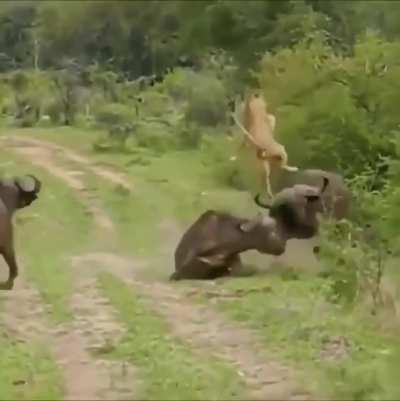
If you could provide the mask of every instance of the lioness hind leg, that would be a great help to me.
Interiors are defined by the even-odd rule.
[[[271,168],[270,167],[269,161],[265,161],[267,160],[263,161],[263,165],[264,169],[265,177],[266,188],[268,196],[271,198],[273,197],[270,181]]]

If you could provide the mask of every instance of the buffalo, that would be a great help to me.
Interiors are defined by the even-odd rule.
[[[287,187],[292,187],[299,184],[314,186],[318,186],[324,176],[330,181],[322,197],[324,208],[323,215],[332,217],[338,220],[345,218],[349,215],[352,197],[352,194],[341,175],[335,173],[317,169],[306,169],[294,173],[288,174],[281,181],[278,186],[278,190]]]
[[[252,219],[239,218],[227,213],[209,210],[199,217],[185,233],[181,239],[175,251],[175,272],[171,275],[170,280],[191,279],[213,279],[231,274],[233,270],[239,270],[241,266],[240,253],[249,250],[256,250],[262,253],[277,255],[284,253],[286,242],[278,235],[276,222],[272,217],[259,215]]]
[[[29,206],[32,202],[36,200],[41,188],[41,183],[37,178],[32,175],[30,175],[0,180],[0,252],[9,267],[9,277],[7,281],[0,284],[0,289],[12,290],[14,282],[18,274],[18,267],[15,256],[12,219],[14,212],[19,209]]]

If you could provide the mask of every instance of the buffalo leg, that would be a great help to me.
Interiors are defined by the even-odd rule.
[[[214,267],[214,268],[209,270],[208,272],[207,279],[213,280],[218,278],[230,275],[230,271],[229,267],[225,266],[222,266],[218,267]]]
[[[238,255],[236,255],[232,257],[229,262],[230,262],[229,268],[230,274],[235,275],[239,274],[240,276],[240,273],[243,268],[243,267],[240,256]]]
[[[18,273],[18,266],[15,258],[15,254],[13,249],[7,249],[3,251],[3,257],[9,267],[9,277],[7,281],[3,283],[0,284],[0,289],[7,290],[11,290],[13,287],[15,278],[17,277]]]

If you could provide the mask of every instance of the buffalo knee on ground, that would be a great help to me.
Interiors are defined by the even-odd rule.
[[[212,279],[231,274],[232,270],[239,270],[241,266],[240,253],[252,249],[266,254],[281,255],[285,250],[286,242],[278,235],[277,226],[275,220],[269,216],[258,216],[252,219],[245,219],[236,217],[231,214],[209,210],[201,215],[189,228],[182,237],[175,251],[175,271],[170,278],[175,280],[184,279]]]

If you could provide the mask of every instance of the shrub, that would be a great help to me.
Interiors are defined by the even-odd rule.
[[[58,99],[52,98],[44,105],[43,112],[44,114],[49,116],[52,123],[55,124],[61,123],[63,119],[63,107],[61,103]]]
[[[368,298],[372,303],[372,312],[376,312],[378,308],[383,305],[382,288],[382,279],[385,273],[385,268],[390,256],[395,250],[395,238],[387,228],[388,224],[388,218],[396,207],[396,203],[391,204],[392,200],[387,187],[380,192],[371,190],[371,185],[374,181],[373,172],[368,171],[361,175],[356,177],[350,182],[354,196],[353,202],[355,206],[353,212],[353,221],[325,222],[321,228],[321,251],[320,255],[327,269],[326,273],[332,284],[331,288],[334,299],[344,301],[348,304],[353,304],[357,300]]]
[[[191,89],[189,93],[188,104],[185,115],[185,118],[189,121],[205,126],[215,126],[226,122],[226,100],[227,98],[225,89],[220,81],[213,76],[207,75],[196,74],[194,78],[190,83]]]
[[[149,90],[142,93],[143,102],[139,106],[139,115],[141,118],[146,117],[157,118],[161,118],[167,121],[172,106],[170,98],[164,94],[158,92],[154,90]]]
[[[169,96],[170,96],[176,101],[184,101],[189,97],[191,85],[195,76],[195,74],[192,70],[180,68],[176,68],[172,73],[166,75],[163,84],[164,87]]]
[[[363,38],[357,46],[353,57],[338,57],[318,34],[314,40],[300,43],[292,48],[279,51],[273,56],[266,56],[261,64],[258,79],[272,108],[277,117],[277,136],[287,148],[289,158],[293,163],[304,167],[323,168],[333,170],[339,169],[352,176],[361,173],[369,165],[374,166],[380,155],[393,156],[390,141],[397,126],[398,117],[392,106],[398,103],[399,88],[392,82],[399,82],[394,77],[400,76],[400,69],[395,62],[400,49],[399,44],[390,44],[369,38]],[[387,74],[383,72],[385,63],[393,66]],[[369,64],[371,72],[365,71]]]
[[[119,103],[110,103],[108,104],[104,104],[98,107],[95,111],[95,119],[102,127],[109,128],[116,125],[120,125],[135,122],[135,117],[134,110],[130,107],[126,105]]]
[[[15,116],[17,125],[24,126],[32,126],[39,122],[44,104],[46,100],[51,94],[51,87],[49,75],[48,73],[26,70],[28,71],[17,71],[13,73],[4,75],[3,80],[7,87],[6,91],[8,99],[7,112],[13,111]],[[13,98],[13,105],[10,103]]]
[[[149,148],[158,152],[162,153],[169,150],[178,148],[179,141],[178,137],[175,133],[170,131],[166,125],[158,122],[145,122],[138,125],[137,130],[135,133],[136,144],[139,146]]]

